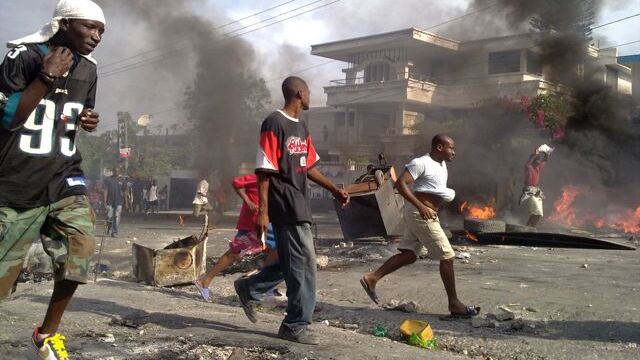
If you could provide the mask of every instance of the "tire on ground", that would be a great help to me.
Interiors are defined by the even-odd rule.
[[[505,232],[505,222],[501,220],[489,219],[486,220],[482,219],[476,219],[464,218],[464,229],[468,231],[479,233],[484,232],[484,233],[497,232]]]
[[[506,232],[535,232],[537,231],[535,227],[525,226],[527,225],[511,224],[506,224]]]

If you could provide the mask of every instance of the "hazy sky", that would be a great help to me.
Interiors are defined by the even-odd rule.
[[[259,27],[274,21],[253,25],[274,16],[279,19],[295,16],[277,24],[240,36],[254,46],[256,53],[255,70],[263,76],[272,92],[274,108],[282,104],[278,88],[283,77],[297,70],[324,63],[329,60],[309,55],[310,45],[410,27],[425,28],[468,12],[466,0],[455,0],[446,2],[431,0],[371,0],[367,1],[341,0],[331,4],[334,0],[280,0],[276,1],[238,0],[184,0],[189,10],[219,26],[237,19],[248,17],[240,22],[217,29],[224,34],[236,30],[235,34]],[[99,62],[99,89],[96,109],[103,115],[102,130],[115,128],[115,114],[119,111],[130,111],[134,117],[147,113],[154,114],[154,130],[159,131],[160,127],[182,122],[184,114],[181,108],[183,90],[193,81],[192,64],[187,58],[181,59],[178,55],[162,64],[144,65],[144,59],[159,53],[155,52],[120,63],[115,62],[158,47],[157,39],[153,39],[153,28],[144,24],[113,4],[136,0],[96,0],[104,5],[108,24],[103,42],[94,54]],[[0,43],[34,32],[50,19],[56,0],[1,0],[0,5]],[[602,47],[640,40],[640,16],[595,30],[594,37],[599,40]],[[333,62],[299,74],[311,83],[313,106],[323,105],[325,100],[322,87],[329,85],[330,80],[345,77],[341,70],[344,64]],[[612,0],[599,12],[596,25],[640,12],[640,0]],[[640,42],[619,48],[620,55],[640,54]],[[122,69],[123,65],[139,62],[143,60],[139,68],[108,75],[108,71]],[[450,25],[449,31],[461,24],[473,24],[478,16],[470,16]],[[259,15],[247,17],[258,12],[288,2],[287,4]],[[488,31],[480,21],[476,26],[478,35]],[[160,52],[173,49],[176,43],[165,43]],[[437,28],[429,31],[448,33],[446,28]],[[299,13],[327,4],[330,4],[304,14]],[[156,0],[157,3],[179,1],[175,0]],[[160,66],[171,71],[159,71]]]

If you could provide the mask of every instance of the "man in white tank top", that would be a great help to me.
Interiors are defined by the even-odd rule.
[[[480,308],[473,305],[466,305],[459,300],[456,292],[453,262],[455,254],[439,222],[437,212],[443,203],[452,201],[455,196],[455,191],[447,187],[448,173],[446,163],[452,161],[455,156],[455,142],[446,135],[438,134],[433,139],[430,153],[421,157],[416,158],[406,165],[405,170],[396,183],[396,187],[401,195],[405,198],[404,218],[406,225],[404,236],[398,247],[400,253],[390,257],[377,271],[365,273],[360,282],[367,294],[374,302],[378,304],[378,299],[375,289],[377,282],[383,277],[406,265],[414,263],[423,246],[428,250],[428,256],[440,261],[440,273],[447,295],[450,314],[447,318],[468,318],[479,314]],[[408,188],[411,183],[414,189]]]

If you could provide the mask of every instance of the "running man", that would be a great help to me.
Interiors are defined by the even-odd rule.
[[[449,136],[439,134],[432,139],[431,152],[423,156],[414,159],[409,163],[396,183],[396,187],[401,195],[405,198],[404,217],[406,225],[404,236],[398,247],[400,253],[393,256],[374,272],[364,273],[360,283],[372,301],[377,304],[378,298],[375,291],[376,285],[380,279],[404,266],[414,263],[423,247],[427,248],[429,257],[440,261],[440,273],[447,295],[450,314],[449,318],[461,317],[466,318],[479,314],[480,308],[472,305],[467,306],[460,301],[457,296],[453,263],[455,254],[439,222],[437,212],[444,202],[451,202],[455,196],[455,191],[447,187],[448,173],[446,162],[452,161],[455,155],[455,143]],[[412,184],[412,189],[408,187]]]
[[[9,295],[21,270],[23,260],[33,240],[42,234],[44,250],[53,258],[55,276],[54,288],[43,323],[33,331],[32,342],[40,359],[68,359],[64,336],[57,332],[62,316],[78,285],[87,281],[90,260],[95,248],[93,229],[95,214],[86,196],[86,180],[81,168],[81,157],[74,144],[78,126],[87,131],[95,131],[100,117],[94,110],[97,78],[96,62],[90,55],[101,40],[105,27],[105,19],[101,7],[89,0],[62,0],[57,4],[52,20],[36,33],[9,43],[11,49],[0,66],[0,300]]]
[[[208,272],[204,274],[194,282],[204,300],[209,302],[210,296],[210,292],[208,288],[215,277],[230,266],[237,261],[241,260],[244,256],[258,253],[264,250],[266,245],[267,256],[264,266],[267,267],[278,262],[275,240],[271,231],[268,232],[265,245],[258,237],[256,231],[256,219],[258,212],[258,201],[257,178],[256,174],[250,174],[234,178],[232,185],[234,189],[243,202],[236,227],[238,231],[234,238],[229,244],[229,249]]]

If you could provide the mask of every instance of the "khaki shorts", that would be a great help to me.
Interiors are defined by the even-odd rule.
[[[536,215],[543,216],[543,199],[540,197],[536,196],[532,196],[527,199],[523,201],[523,205],[526,206],[528,211],[530,215]]]
[[[412,250],[416,256],[420,255],[423,246],[427,249],[429,257],[435,260],[446,260],[454,258],[455,254],[450,244],[448,239],[441,226],[438,218],[431,220],[427,220],[423,219],[417,209],[411,205],[406,204],[404,208],[404,220],[406,224],[404,235],[397,249]]]
[[[193,216],[198,217],[203,211],[208,212],[212,211],[213,209],[213,207],[208,203],[204,203],[206,204],[193,204]]]
[[[34,239],[41,238],[44,250],[51,257],[54,267],[56,281],[69,280],[85,284],[88,276],[89,264],[95,248],[94,230],[95,214],[86,196],[79,195],[65,198],[51,205],[34,208],[19,212],[11,208],[5,207],[0,207],[0,299],[7,297],[11,290],[22,269],[23,261]]]

